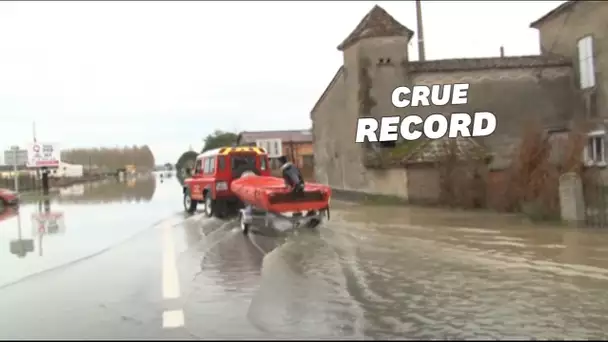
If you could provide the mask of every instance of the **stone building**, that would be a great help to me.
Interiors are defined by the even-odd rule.
[[[567,1],[529,25],[539,31],[541,52],[542,56],[558,56],[570,61],[575,79],[572,92],[584,102],[581,111],[587,120],[592,123],[585,154],[587,165],[602,168],[606,167],[606,138],[608,114],[608,56],[606,52],[608,48],[608,2],[602,1]]]
[[[413,61],[409,59],[407,46],[414,33],[377,5],[366,15],[352,32],[337,48],[343,55],[343,63],[311,111],[313,129],[316,179],[338,190],[355,191],[398,196],[411,200],[434,200],[438,198],[437,173],[432,167],[414,167],[405,156],[400,163],[389,165],[378,164],[370,160],[370,150],[383,149],[373,144],[358,144],[354,142],[357,118],[364,116],[380,116],[417,114],[423,116],[436,113],[468,112],[489,111],[497,116],[497,129],[493,135],[483,138],[475,138],[474,144],[481,145],[492,158],[489,167],[493,170],[505,169],[510,163],[512,150],[518,143],[523,127],[537,121],[549,132],[566,131],[573,121],[585,117],[584,104],[580,95],[577,67],[573,67],[573,58],[576,54],[576,38],[594,32],[604,45],[608,37],[599,35],[608,9],[608,2],[568,3],[533,24],[541,31],[542,55],[529,56]],[[399,86],[450,84],[455,83],[470,83],[468,104],[459,106],[423,107],[396,109],[391,102],[392,91]],[[580,30],[569,36],[571,40],[558,35],[557,44],[550,43],[564,20],[559,18],[569,11],[582,11],[577,15],[569,16],[575,21],[583,17],[590,22],[588,30]],[[427,148],[433,144],[423,144],[413,150]],[[605,97],[595,97],[605,103]],[[608,63],[598,63],[605,68]],[[559,46],[553,50],[546,47]]]

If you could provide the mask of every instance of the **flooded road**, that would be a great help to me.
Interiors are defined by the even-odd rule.
[[[603,339],[608,338],[608,231],[531,225],[515,217],[404,207],[378,207],[336,203],[331,220],[320,229],[320,234],[302,233],[282,238],[243,236],[235,222],[204,218],[202,214],[183,215],[178,181],[143,178],[130,185],[112,181],[65,190],[48,202],[24,204],[18,215],[7,216],[0,223],[0,338],[177,338],[382,339]],[[55,213],[65,221],[40,229],[38,212]],[[32,240],[32,251],[19,258],[14,241],[18,239],[19,220],[22,240]]]
[[[73,186],[53,193],[51,198],[46,201],[31,195],[25,195],[18,214],[7,214],[0,222],[0,264],[2,268],[0,275],[0,287],[29,275],[62,265],[102,251],[148,228],[156,222],[175,212],[174,207],[170,207],[168,195],[163,201],[161,190],[157,199],[153,201],[156,189],[156,180],[152,177],[142,177],[135,183],[121,183],[111,180]],[[22,256],[17,255],[11,249],[11,242],[14,247],[20,238],[26,242],[20,245],[29,245],[35,249]]]

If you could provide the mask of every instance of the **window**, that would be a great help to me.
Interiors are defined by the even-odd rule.
[[[209,161],[208,174],[213,174],[215,170],[215,162],[216,158],[214,157],[210,158],[209,157]]]
[[[224,156],[219,156],[218,159],[218,170],[221,171],[225,169],[225,164],[226,160]]]
[[[232,168],[232,170],[235,170],[247,167],[255,167],[255,156],[251,155],[243,155],[239,156],[232,156],[231,162]]]
[[[196,162],[194,173],[195,174],[199,174],[202,170],[202,159],[198,159]]]
[[[577,47],[578,51],[579,73],[580,85],[581,89],[586,89],[595,86],[595,70],[594,66],[593,45],[593,36],[586,36],[578,41]]]
[[[204,164],[204,168],[203,172],[204,174],[208,174],[210,169],[210,159],[212,158],[206,158]]]
[[[265,156],[262,156],[260,162],[260,170],[265,171],[267,167],[267,163],[266,158]]]
[[[605,131],[597,131],[589,134],[589,137],[584,151],[586,164],[589,166],[606,166],[605,149]]]

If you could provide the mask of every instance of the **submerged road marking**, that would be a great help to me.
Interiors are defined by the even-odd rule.
[[[173,244],[172,225],[167,225],[163,227],[163,232],[162,241],[163,247],[162,290],[164,299],[174,299],[180,297],[180,287],[176,263],[174,242]]]
[[[162,291],[164,299],[174,299],[180,297],[180,287],[176,261],[174,241],[173,240],[173,225],[163,225],[162,244]],[[181,310],[167,310],[163,312],[162,322],[163,328],[177,328],[185,325],[184,312]]]
[[[184,314],[183,310],[168,310],[163,312],[163,328],[175,328],[179,327],[184,326]]]

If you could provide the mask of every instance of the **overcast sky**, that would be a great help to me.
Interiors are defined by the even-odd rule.
[[[354,28],[376,2],[167,2],[121,2],[4,2],[0,3],[0,150],[14,144],[24,145],[32,140],[32,121],[36,122],[39,141],[59,142],[62,148],[148,144],[154,152],[157,162],[174,162],[190,145],[199,150],[204,136],[216,129],[235,131],[246,130],[301,129],[310,127],[309,112],[343,60],[336,47]],[[537,31],[528,27],[530,23],[564,1],[467,2],[453,1],[447,2],[423,2],[427,59],[497,56],[503,44],[507,55],[539,54]],[[416,30],[415,6],[413,1],[377,2],[409,29]],[[410,57],[417,60],[416,45],[411,42]]]

